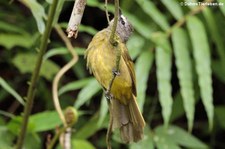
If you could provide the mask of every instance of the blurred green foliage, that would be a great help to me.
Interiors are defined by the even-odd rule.
[[[113,137],[112,148],[121,148],[139,149],[147,148],[168,149],[195,148],[203,149],[210,148],[225,148],[224,138],[225,126],[225,91],[225,6],[225,0],[212,1],[216,3],[223,3],[223,6],[207,6],[200,10],[200,6],[186,5],[191,1],[174,0],[121,0],[120,5],[124,14],[133,24],[135,31],[127,44],[131,56],[134,61],[137,80],[138,103],[146,121],[145,136],[142,141],[128,145],[121,144],[116,132]],[[0,1],[0,108],[0,149],[12,149],[20,128],[24,100],[30,77],[34,67],[41,36],[45,28],[47,12],[52,0],[22,0],[20,1]],[[61,106],[65,108],[72,105],[77,109],[80,116],[74,128],[72,139],[73,148],[95,149],[106,148],[105,137],[108,124],[108,109],[106,100],[100,86],[86,69],[86,62],[83,57],[85,50],[93,35],[100,29],[106,27],[107,23],[104,11],[104,0],[87,0],[87,4],[79,34],[77,39],[72,41],[76,51],[79,56],[79,60],[73,68],[63,77],[59,90]],[[37,89],[33,111],[28,124],[28,132],[25,140],[24,149],[39,148],[45,148],[48,136],[55,134],[55,130],[62,124],[53,106],[51,91],[52,80],[61,67],[71,59],[65,45],[54,29],[49,40],[48,50],[45,55],[41,71],[41,77]],[[65,31],[73,6],[73,1],[60,0],[55,18],[55,24],[60,25]],[[108,7],[110,14],[115,10],[111,3]],[[58,144],[55,148],[61,148]]]

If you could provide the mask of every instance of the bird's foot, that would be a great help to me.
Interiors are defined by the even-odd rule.
[[[108,91],[110,90],[106,90],[105,92],[105,96],[107,100],[111,100],[113,97],[113,95]]]
[[[115,76],[119,76],[120,75],[120,71],[115,69],[114,67],[112,71]]]

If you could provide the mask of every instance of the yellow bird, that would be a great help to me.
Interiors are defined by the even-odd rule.
[[[112,98],[108,100],[110,100],[110,113],[112,117],[112,129],[114,130],[118,127],[120,130],[121,138],[124,143],[137,142],[143,138],[143,131],[145,124],[144,119],[138,107],[136,100],[137,93],[136,92],[136,80],[134,68],[133,63],[130,57],[126,46],[126,42],[130,36],[133,30],[133,28],[129,21],[122,15],[120,15],[118,20],[116,32],[116,36],[119,37],[118,42],[118,47],[121,51],[121,56],[119,66],[119,72],[114,81],[113,82],[110,92]],[[110,42],[110,35],[114,20],[111,20],[108,27],[98,32],[93,38],[88,47],[86,51],[85,56],[87,60],[87,66],[90,71],[101,85],[105,91],[107,91],[114,72],[116,68],[116,58],[117,50]]]

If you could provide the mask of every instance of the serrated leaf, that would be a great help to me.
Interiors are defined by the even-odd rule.
[[[27,35],[17,34],[0,34],[0,45],[4,46],[5,48],[10,49],[16,46],[19,46],[27,48],[31,46],[33,43],[33,38],[31,38],[31,37]]]
[[[220,55],[220,57],[223,63],[224,61],[225,63],[225,50],[224,52],[225,46],[223,42],[222,37],[219,32],[218,27],[220,27],[216,24],[216,20],[214,16],[213,15],[212,11],[208,8],[207,7],[203,10],[203,14],[207,22],[207,24],[209,28],[210,32],[212,36],[212,39],[215,43],[217,48],[216,47],[219,57]]]
[[[45,19],[46,17],[45,11],[44,9],[41,4],[40,4],[35,0],[21,0],[21,2],[25,4],[31,11],[35,19],[37,24],[38,30],[42,35],[45,29],[44,17]]]
[[[34,70],[36,62],[37,56],[37,55],[30,53],[19,53],[12,60],[14,65],[19,69],[21,73],[30,73]],[[49,80],[53,79],[54,75],[59,71],[59,68],[56,64],[49,60],[45,60],[42,65],[40,73],[40,75],[44,77]]]
[[[59,89],[59,95],[63,95],[62,94],[67,92],[70,91],[76,90],[81,88],[85,86],[92,80],[94,79],[92,78],[85,78],[87,79],[83,79],[68,83],[69,84],[66,84]]]
[[[163,138],[166,145],[168,141],[168,144],[174,144],[178,146],[179,145],[187,148],[191,148],[206,149],[208,148],[207,145],[206,145],[194,136],[180,128],[176,126],[171,126],[167,129],[161,126],[160,126],[155,129],[155,131],[156,135],[160,138],[158,139]],[[155,140],[155,137],[154,138]]]
[[[139,33],[147,39],[150,39],[150,35],[153,33],[153,29],[148,26],[150,25],[147,25],[144,23],[138,18],[131,14],[124,12],[125,16],[127,17],[130,22],[132,22],[132,25],[138,33]]]
[[[159,100],[162,107],[162,113],[164,121],[165,126],[168,126],[172,110],[172,102],[173,104],[172,97],[172,88],[170,83],[171,79],[171,73],[172,59],[172,54],[169,42],[168,41],[165,36],[161,36],[161,40],[164,42],[159,42],[161,43],[160,45],[156,47],[156,64],[157,68],[156,72],[157,78],[158,87],[159,95]],[[167,49],[163,48],[164,47],[168,48]],[[161,44],[163,44],[163,47],[162,46]]]
[[[169,28],[169,25],[165,17],[164,16],[153,3],[153,2],[145,0],[136,0],[136,1],[146,14],[148,14],[156,23],[157,24],[165,31],[166,30]]]
[[[161,0],[161,1],[164,5],[176,19],[177,20],[178,20],[183,17],[183,13],[180,5],[178,4],[180,3],[175,0]]]
[[[181,87],[181,93],[184,103],[184,107],[188,121],[188,127],[189,131],[191,131],[193,127],[194,116],[195,106],[193,83],[192,76],[192,72],[190,54],[188,44],[189,44],[188,41],[187,36],[184,30],[179,28],[175,28],[177,29],[174,29],[172,35],[172,39],[174,47],[175,59],[179,81],[179,83]]]
[[[22,97],[8,84],[4,79],[0,77],[0,85],[9,93],[14,97],[16,98],[18,102],[20,102],[23,106],[25,103]]]
[[[73,139],[72,141],[72,145],[74,149],[95,149],[95,148],[89,141],[85,140],[83,140]]]
[[[76,109],[80,109],[78,108],[81,106],[86,102],[92,99],[90,98],[95,95],[101,88],[101,87],[96,80],[97,79],[94,79],[88,82],[90,83],[80,91],[78,95],[77,100],[76,99],[74,105]]]
[[[129,53],[132,59],[134,59],[143,51],[139,50],[142,49],[144,45],[145,41],[143,38],[144,37],[139,36],[135,34],[133,35],[129,38],[129,39],[126,44],[128,49],[129,49]]]
[[[210,65],[211,61],[210,56],[210,52],[207,37],[204,26],[203,25],[201,21],[196,17],[193,16],[188,18],[187,22],[187,26],[189,31],[192,43],[193,49],[194,58],[196,65],[196,69],[198,77],[198,81],[200,88],[201,97],[206,111],[208,118],[210,131],[212,129],[213,125],[214,110],[212,92],[212,86],[211,69]]]
[[[150,69],[152,65],[154,59],[154,55],[153,54],[148,48],[147,50],[143,51],[140,56],[139,56],[135,65],[135,69],[137,81],[137,101],[141,111],[143,111],[143,106],[145,101],[147,85],[150,71]]]

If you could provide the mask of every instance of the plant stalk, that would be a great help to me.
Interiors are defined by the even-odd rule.
[[[27,129],[27,127],[29,119],[29,115],[30,115],[33,104],[35,94],[36,86],[39,76],[40,70],[42,65],[43,57],[45,53],[47,47],[48,41],[52,28],[53,19],[55,14],[56,9],[58,2],[58,0],[53,0],[52,4],[50,7],[50,11],[49,11],[47,24],[43,35],[41,40],[40,47],[37,59],[35,66],[35,68],[32,73],[31,82],[29,83],[29,87],[27,93],[27,100],[26,104],[24,108],[23,117],[23,119],[20,132],[17,140],[16,149],[22,149],[23,144]]]

